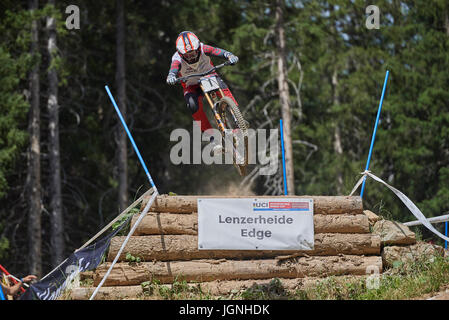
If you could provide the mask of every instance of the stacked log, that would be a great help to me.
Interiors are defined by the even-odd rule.
[[[196,211],[190,214],[166,214],[154,212],[149,212],[140,223],[133,235],[158,235],[162,234],[171,235],[198,235],[198,215]],[[315,233],[369,233],[369,221],[367,216],[363,214],[335,214],[331,215],[323,214],[314,214],[314,229]],[[135,215],[132,219],[131,226],[137,221],[139,215]]]
[[[175,279],[200,282],[218,280],[235,280],[256,279],[285,278],[324,277],[334,275],[343,275],[348,274],[359,275],[366,274],[367,266],[375,266],[381,269],[382,261],[380,256],[356,256],[342,255],[340,256],[296,257],[281,261],[276,259],[240,260],[203,260],[156,262],[146,262],[137,264],[119,263],[115,266],[105,282],[105,286],[130,286],[157,279],[161,283],[172,283]],[[98,285],[110,266],[109,261],[98,268],[94,280],[94,284]]]
[[[335,214],[350,213],[359,214],[363,213],[363,208],[362,199],[357,196],[292,196],[282,196],[277,198],[302,198],[313,199],[314,205],[314,214]],[[197,200],[200,198],[204,199],[217,198],[248,198],[248,196],[180,196],[158,195],[151,207],[150,210],[155,212],[176,213],[188,213],[197,212]],[[253,198],[255,199],[273,198],[273,196],[257,196]],[[143,199],[143,204],[145,204],[149,201],[150,196]]]
[[[107,287],[107,286],[100,288],[95,298],[97,300],[117,300],[130,299],[137,298],[143,295],[143,288],[139,285],[137,286],[131,286],[111,287]],[[96,287],[79,287],[72,290],[71,298],[74,300],[86,300],[90,298],[94,291]]]
[[[361,255],[380,254],[380,237],[376,235],[366,234],[344,234],[325,233],[321,234],[315,234],[315,246],[314,250],[304,250],[306,251],[294,250],[283,251],[275,250],[198,250],[198,237],[191,235],[169,235],[141,236],[131,237],[120,257],[119,261],[125,260],[127,253],[144,261],[171,261],[178,260],[182,261],[198,259],[244,259],[269,258],[282,255],[301,254],[325,256],[331,256],[340,254],[355,255]],[[111,241],[108,257],[108,261],[112,261],[117,254],[125,238],[126,237],[114,237]]]
[[[159,195],[152,206],[151,211],[141,222],[127,244],[114,268],[104,284],[105,295],[114,295],[116,291],[105,288],[115,286],[131,288],[143,282],[157,279],[161,283],[171,283],[177,279],[192,281],[207,282],[220,280],[229,281],[259,280],[276,278],[291,279],[310,277],[324,277],[332,275],[365,275],[367,268],[377,267],[382,271],[382,260],[380,256],[381,241],[379,235],[370,233],[369,219],[363,212],[362,201],[360,197],[301,196],[301,198],[311,198],[314,202],[314,220],[315,242],[314,249],[305,251],[291,250],[286,251],[268,250],[198,250],[198,215],[197,198],[230,198],[215,196],[175,196]],[[97,268],[93,276],[94,286],[98,284],[105,274],[123,242],[125,237],[113,237],[106,263]],[[142,263],[130,263],[125,261],[128,253],[141,259]],[[145,198],[141,207],[144,208],[149,198]],[[132,225],[136,222],[138,215],[132,218]],[[136,286],[133,290],[140,292]],[[288,198],[297,196],[285,196]]]

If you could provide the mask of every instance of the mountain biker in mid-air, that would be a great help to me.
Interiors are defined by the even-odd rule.
[[[176,51],[172,57],[171,66],[166,81],[170,85],[176,84],[177,76],[187,76],[191,74],[202,73],[207,71],[214,66],[211,61],[210,56],[220,57],[229,60],[230,64],[234,64],[238,62],[238,57],[228,51],[201,43],[198,38],[193,32],[187,31],[182,31],[179,35],[176,41]],[[200,121],[202,132],[212,128],[208,119],[203,109],[203,93],[198,83],[199,77],[193,77],[184,82],[180,82],[183,88],[184,98],[188,108],[191,112],[192,116],[195,121]],[[228,87],[215,71],[212,74],[216,76],[219,82],[220,87],[223,91],[225,95],[229,97],[238,105]],[[213,148],[214,152],[221,150],[221,145],[217,145]],[[211,142],[213,142],[213,136],[211,136]]]

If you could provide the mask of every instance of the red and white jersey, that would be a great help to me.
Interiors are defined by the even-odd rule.
[[[201,51],[200,56],[198,62],[193,64],[189,64],[183,59],[181,57],[177,51],[172,57],[171,69],[175,68],[179,70],[178,76],[182,77],[197,73],[201,73],[205,72],[209,70],[213,67],[210,57],[206,55],[204,51],[204,46],[201,42]],[[193,77],[186,81],[185,85],[189,86],[197,84],[200,77]]]

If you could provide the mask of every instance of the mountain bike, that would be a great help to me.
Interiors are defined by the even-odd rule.
[[[225,66],[230,65],[228,61],[224,63],[213,67],[209,70],[203,73],[193,74],[183,77],[177,78],[177,82],[185,81],[190,78],[199,77],[198,83],[206,99],[212,110],[217,128],[221,132],[223,145],[227,137],[232,139],[232,145],[233,163],[241,176],[245,176],[248,163],[248,123],[243,117],[236,103],[229,97],[224,94],[216,74],[210,74]]]

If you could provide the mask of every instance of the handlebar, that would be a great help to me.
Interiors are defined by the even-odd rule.
[[[178,78],[176,79],[176,83],[187,80],[188,79],[194,77],[198,77],[207,75],[223,67],[232,64],[228,61],[225,62],[219,65],[213,67],[209,70],[205,72],[196,74],[192,74],[187,76]]]

